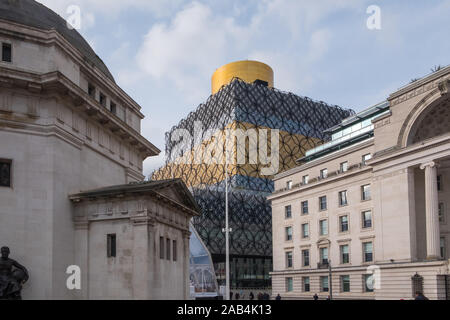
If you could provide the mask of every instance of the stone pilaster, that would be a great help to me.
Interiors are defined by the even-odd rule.
[[[426,219],[426,230],[427,252],[427,259],[432,260],[440,258],[440,232],[439,225],[438,202],[437,175],[437,166],[435,162],[431,161],[420,166],[421,170],[425,169],[425,197]]]
[[[149,225],[151,225],[151,220],[146,216],[136,216],[131,219],[133,227],[133,275],[132,279],[133,287],[133,299],[145,300],[149,299],[150,281],[149,274],[150,270],[149,243]]]
[[[74,221],[75,233],[75,264],[80,267],[81,273],[81,290],[75,290],[75,298],[85,300],[89,299],[89,223],[86,219],[82,221]]]
[[[183,255],[184,256],[183,260],[184,266],[183,265],[184,274],[183,279],[185,286],[184,298],[185,300],[189,299],[190,295],[190,271],[189,267],[190,263],[189,258],[190,260],[190,249],[189,244],[191,232],[186,230],[187,231],[183,231],[183,246],[184,250]]]

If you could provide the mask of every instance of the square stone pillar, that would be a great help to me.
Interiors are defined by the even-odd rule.
[[[80,267],[81,273],[81,290],[73,290],[76,292],[74,294],[76,299],[80,299],[85,300],[89,299],[89,223],[86,219],[86,221],[77,221],[74,223],[75,229],[75,264]]]
[[[150,248],[149,243],[150,238],[149,235],[149,224],[151,225],[149,218],[145,216],[141,217],[133,217],[131,220],[133,228],[133,274],[132,278],[133,288],[133,299],[144,300],[149,299],[150,293],[150,277],[149,273],[150,263],[149,258],[150,254],[149,252]]]
[[[435,260],[440,258],[440,229],[439,224],[438,201],[437,176],[437,167],[435,162],[431,161],[420,166],[421,170],[425,170],[425,192],[426,224],[427,253],[427,260]]]

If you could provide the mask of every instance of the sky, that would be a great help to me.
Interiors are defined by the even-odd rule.
[[[79,31],[109,68],[117,83],[141,106],[145,118],[142,122],[142,134],[162,151],[159,157],[148,158],[144,163],[144,175],[148,175],[164,163],[165,133],[211,95],[211,76],[217,68],[229,62],[248,59],[261,61],[270,65],[274,71],[275,88],[358,111],[384,100],[392,93],[412,80],[428,75],[434,66],[448,66],[450,47],[449,34],[450,0],[433,0],[421,1],[397,0],[169,0],[38,0],[68,20],[74,11],[69,11],[71,4],[79,7],[81,15]],[[379,8],[379,15],[368,9],[372,4]],[[368,18],[374,27],[374,21],[379,28],[367,27]]]

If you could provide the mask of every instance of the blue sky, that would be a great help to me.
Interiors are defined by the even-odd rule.
[[[448,65],[450,48],[449,34],[450,0],[407,1],[403,0],[366,1],[362,0],[195,0],[39,0],[63,17],[68,18],[67,7],[77,4],[81,10],[81,33],[107,65],[119,85],[140,104],[146,117],[142,123],[142,134],[164,151],[164,133],[210,96],[210,77],[217,67],[235,60],[254,59],[270,64],[275,74],[275,87],[358,111],[383,100],[412,79],[424,76],[436,65]],[[369,30],[365,24],[370,15],[366,11],[369,5],[377,5],[381,10],[381,30]],[[147,176],[164,162],[163,151],[160,156],[147,159],[144,164],[144,172]]]

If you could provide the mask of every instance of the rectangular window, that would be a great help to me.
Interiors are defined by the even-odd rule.
[[[303,277],[302,279],[303,287],[303,291],[306,292],[310,292],[310,278],[308,277]]]
[[[93,84],[88,84],[88,95],[91,97],[95,99],[95,86],[91,85]]]
[[[446,252],[445,237],[441,237],[440,240],[440,252],[441,258],[446,258]]]
[[[323,247],[325,248],[320,248],[320,263],[323,264],[328,264],[328,247]]]
[[[349,245],[342,245],[340,246],[341,264],[346,264],[350,262],[349,255]]]
[[[362,158],[362,164],[365,165],[366,165],[366,162],[370,160],[372,156],[370,155],[372,154],[365,154],[367,155],[363,155]]]
[[[302,265],[305,267],[310,265],[310,257],[309,250],[305,249],[307,250],[302,250]]]
[[[177,261],[177,241],[175,240],[173,240],[173,248],[172,252],[173,256],[173,261]]]
[[[319,197],[319,209],[320,211],[324,211],[327,210],[327,197],[325,196],[321,196],[323,197]]]
[[[349,228],[348,216],[346,215],[339,217],[340,232],[346,232],[350,229]]]
[[[302,177],[302,183],[303,185],[307,185],[309,181],[309,175],[306,175]]]
[[[439,203],[438,208],[439,218],[439,222],[443,223],[444,221],[445,223],[445,218],[444,203],[440,202],[442,203]]]
[[[372,262],[373,260],[373,243],[371,242],[367,242],[363,243],[363,250],[364,262]]]
[[[321,292],[328,292],[329,290],[328,276],[321,276],[320,279],[320,288]]]
[[[364,200],[369,200],[371,199],[370,186],[371,185],[364,185],[362,186],[361,187],[361,198],[364,202]]]
[[[339,206],[346,206],[348,204],[347,199],[347,191],[340,191],[338,194],[339,202]]]
[[[293,239],[292,228],[291,226],[285,228],[286,241],[291,241]]]
[[[364,282],[364,291],[367,292],[373,292],[374,282],[373,274],[364,274],[363,280]]]
[[[102,106],[106,107],[106,96],[102,93],[100,93],[99,96],[99,102]]]
[[[0,187],[11,187],[12,182],[11,181],[11,168],[12,160],[0,159]]]
[[[285,206],[285,218],[287,219],[292,217],[292,212],[291,205],[287,205],[289,206]]]
[[[116,234],[107,234],[107,257],[116,257]]]
[[[286,268],[292,268],[293,266],[293,260],[292,251],[288,251],[287,253],[286,251]]]
[[[327,178],[328,174],[328,170],[326,168],[321,170],[320,171],[320,178],[323,179]]]
[[[289,277],[290,278],[286,278],[286,292],[292,292],[293,290],[293,278]]]
[[[340,172],[343,173],[347,171],[348,171],[348,162],[342,162],[340,165]]]
[[[308,202],[309,201],[305,201],[301,202],[301,212],[303,215],[307,215],[309,213]]]
[[[171,241],[170,239],[166,239],[166,259],[169,260],[170,260],[171,256],[170,252],[171,250]]]
[[[291,190],[292,188],[292,181],[287,181],[286,184],[286,188],[287,190]]]
[[[160,259],[164,259],[165,258],[164,243],[164,237],[160,237]]]
[[[12,48],[11,44],[7,43],[2,43],[2,61],[5,62],[12,62]]]
[[[350,292],[350,276],[348,275],[342,275],[340,278],[341,288],[341,292]]]
[[[438,191],[441,191],[442,189],[442,177],[441,175],[437,175],[437,185]]]
[[[362,212],[362,228],[371,228],[372,226],[372,215],[370,210]]]
[[[302,238],[308,238],[309,236],[309,225],[307,222],[306,224],[302,224],[301,226],[302,230]]]
[[[319,232],[321,236],[328,235],[328,220],[324,219],[325,220],[320,220],[319,223]]]
[[[110,103],[110,109],[111,113],[115,114],[116,116],[117,112],[117,107],[115,103],[111,102]]]

